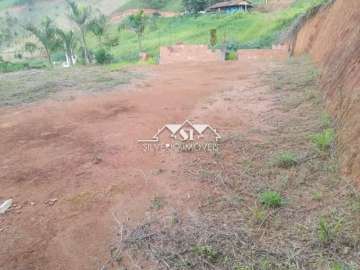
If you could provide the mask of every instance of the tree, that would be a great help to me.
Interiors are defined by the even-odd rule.
[[[129,16],[127,19],[126,24],[128,28],[129,28],[137,34],[139,50],[142,51],[142,42],[144,35],[145,30],[147,22],[147,17],[144,12],[143,10],[142,10],[137,13]]]
[[[6,12],[4,17],[0,17],[0,44],[6,44],[8,45],[16,38],[19,24],[17,18],[13,17],[7,12]]]
[[[166,6],[167,2],[166,0],[141,0],[141,6],[145,8],[160,9]]]
[[[106,16],[102,14],[100,14],[100,15],[89,22],[88,29],[97,37],[100,44],[101,46],[102,44],[103,36],[105,35],[108,25],[108,21]]]
[[[33,54],[36,50],[37,49],[37,45],[35,43],[31,42],[26,42],[24,46],[24,49],[25,51],[30,53],[31,55],[32,57],[33,55]]]
[[[70,8],[70,12],[69,16],[72,21],[77,25],[80,31],[83,50],[85,61],[88,65],[90,62],[90,57],[86,41],[86,32],[88,31],[88,27],[91,20],[91,8],[88,6],[80,6],[73,1],[69,0],[67,0],[67,2]]]
[[[64,46],[65,54],[67,62],[69,65],[73,65],[73,50],[75,46],[75,43],[76,41],[74,32],[72,30],[68,31],[60,30],[62,29],[57,28],[56,31],[57,34],[63,42]]]
[[[43,46],[46,52],[47,56],[50,66],[54,66],[53,65],[51,57],[51,51],[55,49],[58,45],[58,41],[56,37],[56,28],[53,23],[51,19],[47,16],[43,21],[39,27],[37,27],[31,24],[25,25],[25,29],[33,34],[40,42]]]
[[[183,6],[186,12],[191,14],[195,14],[206,9],[209,5],[211,2],[208,0],[182,0]]]

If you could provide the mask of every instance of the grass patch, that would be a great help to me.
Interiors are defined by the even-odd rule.
[[[202,257],[212,263],[216,263],[219,259],[221,255],[218,251],[215,250],[212,246],[206,245],[198,245],[194,247],[193,248],[193,252],[197,255]]]
[[[319,222],[317,232],[318,238],[321,243],[325,244],[329,244],[330,242],[335,240],[341,230],[343,221],[341,219],[335,220],[337,219],[333,218],[329,221],[329,220],[323,217],[319,219]]]
[[[158,9],[164,11],[169,11],[180,12],[183,8],[182,4],[182,0],[176,0],[158,1],[138,0],[130,0],[132,1],[127,1],[121,8],[121,10],[134,9],[132,8],[141,9],[147,9],[145,8],[152,9]]]
[[[280,207],[283,203],[283,199],[281,195],[277,192],[273,191],[264,191],[259,195],[259,199],[260,203],[266,207],[271,208],[275,208]]]
[[[320,151],[328,151],[333,143],[335,139],[335,131],[332,129],[325,129],[325,130],[312,136],[312,140],[313,142]]]
[[[332,124],[332,120],[331,116],[327,113],[325,113],[325,112],[321,114],[321,122],[322,128],[326,129],[331,128]]]
[[[254,223],[259,225],[265,222],[267,215],[267,211],[261,207],[256,207],[252,209],[252,214],[254,222]]]
[[[31,103],[42,99],[56,96],[61,99],[67,99],[66,92],[72,93],[72,95],[84,93],[95,93],[103,91],[111,90],[115,87],[129,83],[132,78],[139,76],[139,74],[124,71],[111,72],[107,67],[95,66],[87,67],[77,66],[72,68],[58,68],[42,70],[31,70],[0,74],[0,100],[0,106],[11,106],[23,103]]]
[[[313,200],[317,201],[321,201],[323,197],[323,193],[319,191],[315,191],[315,193],[314,191],[312,195],[313,199]]]
[[[281,168],[289,168],[297,165],[297,157],[294,153],[290,152],[285,152],[278,154],[275,159],[275,165]]]

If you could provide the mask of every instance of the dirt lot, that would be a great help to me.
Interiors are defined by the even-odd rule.
[[[0,269],[238,269],[323,269],[328,269],[337,262],[359,266],[359,223],[353,216],[360,208],[360,199],[353,194],[351,183],[342,183],[337,175],[335,151],[317,152],[309,137],[330,123],[321,120],[322,108],[314,77],[317,73],[307,64],[288,61],[243,59],[237,62],[163,65],[133,72],[146,73],[146,77],[136,79],[127,87],[113,87],[112,91],[95,95],[76,95],[70,100],[45,100],[32,105],[0,108],[1,151],[0,164],[0,200],[13,198],[15,204],[10,211],[0,217]],[[181,123],[186,119],[209,124],[216,128],[223,137],[220,154],[198,153],[144,153],[136,140],[151,138],[158,129],[167,123]],[[284,203],[277,209],[263,207],[258,200],[259,193],[268,189],[277,190],[284,198]],[[277,163],[276,155],[283,151],[293,151],[297,155],[295,164],[285,168]],[[318,225],[323,216],[325,229],[325,240],[320,235]]]

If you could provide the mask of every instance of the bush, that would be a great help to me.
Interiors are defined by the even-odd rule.
[[[66,61],[65,53],[62,51],[59,51],[52,53],[52,60],[56,62],[62,62]]]
[[[35,60],[29,61],[23,61],[12,63],[14,62],[3,61],[5,60],[0,59],[0,73],[14,72],[17,71],[31,69],[38,69],[46,67],[46,63],[45,65],[44,62],[40,61],[33,61]]]
[[[111,62],[113,58],[112,54],[108,52],[103,48],[99,49],[95,52],[95,58],[97,63],[100,64],[107,64],[111,63]]]
[[[231,52],[227,52],[225,56],[225,60],[228,61],[233,61],[238,59],[237,54],[237,52],[235,51],[229,51]]]
[[[260,194],[260,198],[259,199],[262,204],[267,207],[271,207],[274,208],[279,207],[283,204],[283,200],[280,194],[274,191],[265,191]]]

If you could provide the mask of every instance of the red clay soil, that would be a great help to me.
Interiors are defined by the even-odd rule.
[[[327,98],[329,109],[337,120],[338,130],[339,151],[342,162],[344,173],[352,177],[360,183],[360,0],[337,0],[334,4],[322,10],[314,17],[308,21],[300,31],[297,37],[295,47],[295,54],[309,53],[314,60],[319,66],[322,72],[321,80],[323,89]]]
[[[144,153],[136,140],[151,138],[158,129],[167,123],[182,122],[186,119],[209,124],[218,129],[224,136],[234,130],[239,131],[259,125],[258,116],[271,108],[272,95],[264,95],[259,86],[259,73],[264,72],[270,63],[245,60],[241,61],[213,64],[165,65],[152,68],[148,79],[134,83],[126,90],[121,90],[95,96],[82,96],[70,101],[47,101],[34,105],[0,110],[0,146],[1,150],[0,165],[0,201],[13,197],[15,204],[10,211],[0,217],[0,270],[65,269],[99,269],[110,258],[110,247],[114,240],[120,223],[132,224],[145,218],[155,196],[165,197],[168,203],[167,207],[181,208],[185,214],[194,209],[202,198],[214,192],[204,183],[192,181],[178,171],[187,154]],[[232,98],[232,106],[228,107],[230,101],[224,96],[227,89],[237,89]],[[220,97],[216,103],[211,100],[215,97]]]

